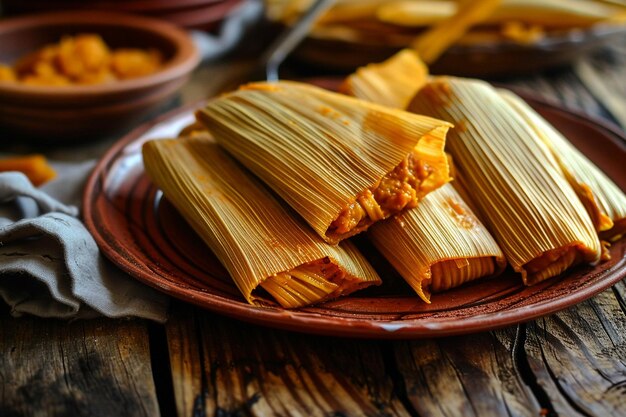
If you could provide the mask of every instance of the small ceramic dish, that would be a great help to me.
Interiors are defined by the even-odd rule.
[[[16,134],[46,139],[67,140],[82,138],[86,139],[120,130],[150,113],[174,95],[185,82],[199,61],[199,55],[192,41],[186,33],[170,24],[153,19],[121,14],[98,12],[62,12],[29,16],[0,21],[0,63],[10,64],[26,54],[36,50],[47,44],[58,43],[62,36],[84,33],[99,34],[111,48],[127,47],[159,50],[164,58],[163,66],[156,73],[136,78],[95,85],[37,86],[8,82],[0,82],[0,126]]]

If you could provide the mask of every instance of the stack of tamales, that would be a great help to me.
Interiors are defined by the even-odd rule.
[[[583,213],[582,206],[586,209],[592,223],[604,239],[618,239],[626,230],[626,197],[617,186],[520,98],[507,91],[497,92],[503,98],[495,97],[494,90],[483,83],[451,78],[441,79],[432,80],[410,106],[414,111],[448,120],[457,126],[450,133],[447,151],[472,159],[475,165],[470,169],[484,174],[476,178],[452,175],[473,190],[484,182],[494,180],[486,166],[475,164],[501,160],[500,165],[492,168],[492,172],[509,171],[513,180],[526,176],[534,171],[536,166],[549,167],[549,173],[543,180],[556,181],[552,194],[542,183],[529,181],[516,185],[528,193],[533,187],[536,195],[546,193],[545,201],[565,199],[573,203],[569,213]],[[530,253],[524,254],[527,264],[518,259],[511,243],[517,240],[511,236],[523,236],[527,233],[545,234],[544,229],[555,232],[555,222],[520,230],[507,230],[506,222],[516,223],[515,217],[508,213],[501,222],[499,237],[510,257],[516,260],[513,267],[522,273],[525,283],[531,284],[558,274],[583,259],[592,262],[597,258],[599,246],[597,237],[591,231],[585,215],[565,217],[559,220],[567,225],[570,219],[581,228],[575,235],[588,244],[587,259],[566,245],[560,246],[556,237],[552,242],[530,242],[525,247],[523,239],[514,244],[535,250],[535,260]],[[384,102],[402,109],[408,92],[416,92],[428,83],[428,74],[418,55],[410,50],[405,50],[381,64],[370,64],[348,77],[343,86],[343,91],[356,97],[375,102]],[[448,258],[451,250],[462,246],[453,236],[453,227],[448,236],[449,246],[433,244],[433,240],[420,240],[419,245],[415,244],[416,230],[396,229],[388,234],[382,244],[378,242],[382,237],[375,231],[391,227],[389,221],[374,228],[371,234],[375,244],[423,298],[429,297],[420,283],[430,283],[430,269],[426,269],[425,280],[416,279],[416,265],[429,265],[423,262],[407,263],[407,259],[429,253],[430,264]],[[484,205],[483,215],[488,218],[498,218],[503,213],[493,211],[491,197],[498,190],[490,189],[482,198],[473,196],[479,206]],[[437,213],[419,216],[419,229],[432,229],[433,218],[445,215],[445,210],[439,209]],[[510,164],[505,168],[507,154],[500,151],[510,143],[517,144],[518,148],[508,149],[510,158],[519,150],[514,160],[520,160],[526,164]],[[406,239],[413,244],[400,255],[396,245],[390,244],[392,237]],[[472,103],[465,97],[452,94],[450,84],[469,91],[477,97]],[[471,155],[456,142],[474,145],[477,152]],[[570,184],[582,204],[578,203],[564,180]],[[468,121],[477,124],[478,130],[468,130]],[[516,212],[515,199],[511,199],[508,209]],[[481,276],[481,268],[472,268],[476,272],[473,278]],[[507,113],[516,114],[524,120],[507,117]],[[543,216],[540,210],[530,215],[539,218]],[[521,166],[521,177],[514,171],[516,166]],[[400,74],[399,78],[390,77],[393,70]],[[522,148],[533,147],[533,152],[524,152]],[[527,200],[517,206],[525,207],[529,204]],[[489,247],[487,239],[481,239],[485,247]],[[524,131],[523,127],[532,129],[534,134]],[[385,248],[389,245],[394,246],[393,251]],[[530,279],[526,267],[532,270]],[[426,199],[435,197],[439,190]],[[457,276],[462,276],[461,271],[455,271]],[[465,238],[464,245],[471,243]],[[401,215],[406,218],[411,212]],[[436,281],[432,289],[437,290]],[[487,156],[478,153],[485,151]]]
[[[581,201],[571,186],[546,142],[551,133],[543,133],[545,128],[528,115],[535,112],[520,106],[514,107],[495,89],[484,82],[447,77],[433,79],[421,89],[409,106],[410,111],[435,116],[452,122],[457,126],[449,135],[446,149],[452,154],[461,175],[489,228],[493,233],[515,271],[520,272],[525,283],[531,285],[561,273],[579,262],[596,263],[600,258],[601,246],[594,224]]]
[[[253,304],[266,303],[272,298],[284,307],[298,307],[336,297],[372,285],[380,284],[380,278],[354,246],[348,241],[336,247],[326,244],[298,218],[294,216],[254,178],[205,135],[174,140],[159,140],[147,142],[143,149],[145,168],[154,181],[222,262],[247,300]],[[267,298],[260,289],[264,290],[272,296]]]
[[[455,78],[430,78],[422,70],[420,84],[425,84],[407,106],[412,113],[292,82],[250,84],[209,102],[197,115],[198,123],[188,129],[195,137],[147,142],[144,148],[146,171],[221,260],[250,304],[276,302],[288,309],[325,301],[380,282],[379,276],[347,238],[363,231],[424,301],[429,302],[431,293],[452,288],[481,277],[497,276],[508,262],[528,286],[557,275],[580,262],[596,263],[602,253],[598,234],[615,239],[625,230],[626,197],[606,176],[519,98],[482,82]],[[453,172],[443,146],[455,160]],[[407,97],[386,104],[401,107]],[[381,95],[384,85],[368,99]],[[414,56],[404,55],[413,63],[419,60]]]
[[[535,43],[548,36],[561,35],[564,31],[585,29],[597,25],[618,25],[626,22],[626,6],[625,2],[606,0],[356,0],[339,0],[316,23],[311,35],[317,38],[352,42],[375,46],[380,45],[411,46],[416,49],[427,63],[432,63],[452,45],[494,44],[504,42],[513,42],[526,45]],[[290,25],[310,6],[313,0],[266,0],[269,18]]]
[[[255,179],[206,137],[153,141],[144,145],[144,159],[147,172],[204,239],[228,270],[249,303],[265,302],[264,292],[285,307],[297,307],[326,300],[380,281],[378,276],[350,243],[335,244],[388,217],[413,207],[426,195],[449,181],[447,157],[443,151],[448,123],[376,105],[302,84],[293,83],[261,84],[247,86],[212,102],[197,115],[220,144],[262,180],[297,212],[287,209]],[[198,132],[197,125],[189,131]],[[312,228],[302,224],[304,219]]]
[[[504,255],[493,238],[462,197],[452,185],[447,184],[430,194],[415,208],[399,215],[388,221],[379,223],[370,230],[369,237],[377,248],[424,301],[429,302],[431,293],[456,287],[476,279],[499,274],[507,264]],[[413,96],[428,81],[428,68],[414,51],[405,49],[381,64],[370,64],[348,77],[341,87],[343,93],[368,101],[402,109],[406,107]],[[461,187],[457,179],[456,184]]]

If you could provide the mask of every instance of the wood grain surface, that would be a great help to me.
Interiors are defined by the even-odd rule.
[[[540,414],[541,407],[518,371],[517,359],[514,354],[515,328],[510,328],[505,330],[488,333],[482,333],[471,336],[398,343],[393,346],[398,371],[402,378],[411,404],[420,416],[470,416],[475,417],[493,415],[536,416]]]
[[[626,298],[626,287],[623,282],[582,305],[528,324],[493,332],[439,339],[411,341],[365,341],[302,335],[241,323],[177,302],[171,319],[166,326],[178,416],[502,416],[626,416]]]
[[[174,388],[176,392],[178,414],[182,416],[234,416],[238,415],[267,416],[410,416],[398,395],[385,362],[385,343],[374,341],[360,341],[295,334],[242,323],[177,303],[170,321],[166,324]]]
[[[15,319],[3,315],[0,319],[0,417],[32,416],[132,416],[151,417],[160,415],[151,371],[147,329],[144,322],[100,319],[71,322],[25,318]]]
[[[561,416],[626,416],[626,333],[625,286],[623,282],[615,286],[611,291],[607,291],[575,308],[539,320],[529,325],[525,350],[531,370],[550,399],[555,411]]]

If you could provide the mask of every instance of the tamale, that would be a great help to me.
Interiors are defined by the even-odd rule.
[[[623,21],[625,9],[624,4],[620,5],[601,4],[602,2],[586,0],[501,0],[501,4],[494,11],[473,22],[477,25],[494,25],[512,22],[519,22],[531,25],[539,25],[549,28],[561,28],[586,27],[602,22]],[[377,10],[377,18],[383,22],[393,25],[408,27],[422,27],[437,24],[452,17],[458,10],[457,2],[444,0],[433,1],[397,0],[388,2]]]
[[[378,223],[368,230],[368,236],[377,248],[403,277],[424,301],[429,303],[431,292],[443,291],[484,276],[494,275],[502,271],[507,264],[503,253],[494,239],[455,190],[452,184],[448,183],[425,197],[416,208],[404,212],[390,219]]]
[[[197,115],[222,146],[275,191],[309,223],[318,234],[332,244],[365,230],[373,223],[415,206],[420,199],[449,180],[447,159],[443,151],[446,133],[450,125],[439,120],[373,104],[304,84],[292,82],[282,82],[274,84],[255,83],[210,102]]]
[[[339,90],[340,92],[360,99],[394,108],[404,109],[418,90],[425,84],[428,76],[428,68],[419,57],[416,52],[409,49],[404,49],[382,63],[368,65],[360,68],[353,74],[346,78]]]
[[[380,285],[380,278],[364,258],[351,243],[345,242],[338,246],[327,245],[303,222],[285,207],[257,180],[205,135],[175,140],[148,141],[143,148],[144,163],[147,173],[221,261],[248,302],[252,304],[265,304],[273,299],[285,308],[295,308],[337,297],[371,285]]]
[[[427,195],[415,208],[406,211],[388,220],[376,223],[368,232],[369,238],[423,300],[430,303],[431,291],[442,291],[485,276],[494,275],[502,271],[506,265],[506,260],[498,245],[452,185],[448,183]],[[382,64],[371,64],[349,77],[344,85],[346,92],[359,98],[397,108],[405,108],[412,96],[426,83],[428,69],[412,50],[403,50]],[[393,76],[395,71],[406,74],[406,79]],[[449,163],[451,177],[458,179],[452,172],[453,163]],[[420,64],[415,69],[415,62]],[[399,95],[406,95],[398,100]]]
[[[499,90],[500,95],[522,116],[549,148],[570,184],[587,210],[597,231],[601,232],[601,237],[609,239],[616,239],[626,232],[626,196],[614,182],[576,148],[559,132],[518,96],[508,90]]]
[[[411,111],[434,116],[453,122],[457,127],[450,131],[446,149],[453,157],[473,200],[480,210],[479,214],[493,234],[513,268],[521,274],[525,284],[530,285],[557,275],[578,262],[596,263],[600,258],[601,246],[592,222],[584,207],[562,174],[550,151],[533,129],[499,94],[495,89],[485,82],[449,77],[437,77],[420,90],[409,106]]]

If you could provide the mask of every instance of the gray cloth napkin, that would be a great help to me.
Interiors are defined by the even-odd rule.
[[[0,173],[0,297],[8,303],[14,316],[19,316],[26,313],[42,317],[75,318],[87,318],[103,315],[109,317],[135,316],[163,322],[167,319],[168,297],[138,282],[115,267],[102,257],[94,240],[82,223],[77,219],[78,209],[59,202],[78,203],[84,182],[93,166],[93,161],[81,164],[71,164],[61,170],[59,177],[40,189],[35,188],[23,174],[15,172]]]

